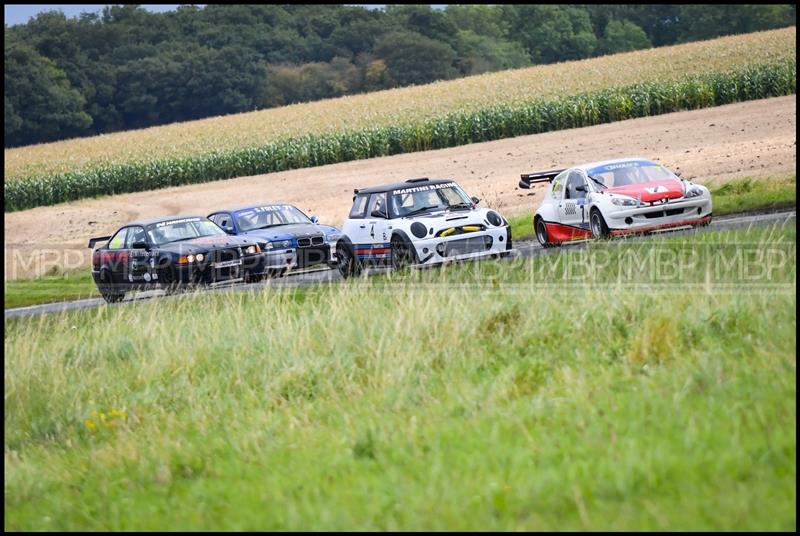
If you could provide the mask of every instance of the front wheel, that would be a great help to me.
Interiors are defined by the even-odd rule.
[[[337,266],[339,271],[343,278],[347,278],[353,276],[358,277],[361,273],[361,266],[357,259],[354,256],[349,248],[345,246],[337,246],[337,253],[338,262]]]
[[[413,264],[414,260],[414,256],[412,250],[412,246],[399,237],[392,237],[391,244],[392,266],[394,270],[399,271]]]
[[[600,239],[607,239],[610,235],[609,230],[599,209],[594,209],[591,213],[590,220],[590,224],[593,238]]]

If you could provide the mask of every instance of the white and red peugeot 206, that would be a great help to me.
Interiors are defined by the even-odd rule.
[[[591,163],[563,169],[524,174],[519,184],[520,188],[530,188],[533,183],[550,182],[545,198],[534,216],[533,225],[538,241],[545,246],[556,245],[568,241],[654,231],[663,229],[710,224],[712,216],[712,203],[710,193],[706,187],[683,179],[662,165],[644,158],[624,158]]]

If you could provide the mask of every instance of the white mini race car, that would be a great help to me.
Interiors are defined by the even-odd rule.
[[[339,270],[344,277],[360,274],[366,266],[388,266],[398,269],[411,265],[428,265],[491,255],[502,256],[512,253],[511,228],[507,221],[494,210],[476,207],[480,200],[469,197],[454,181],[420,178],[398,183],[355,190],[352,208],[336,246]]]
[[[522,175],[518,187],[526,189],[537,182],[551,182],[544,199],[534,216],[533,225],[538,241],[544,246],[557,245],[567,241],[653,231],[663,229],[689,226],[708,225],[712,217],[712,203],[709,190],[705,187],[680,178],[664,166],[643,158],[627,158],[590,163],[567,169],[553,170]]]

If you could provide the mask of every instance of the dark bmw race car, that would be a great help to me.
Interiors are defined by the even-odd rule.
[[[309,217],[293,205],[285,204],[265,204],[216,211],[209,215],[209,219],[213,221],[229,234],[243,236],[256,240],[264,251],[270,256],[284,253],[296,256],[295,264],[290,267],[304,268],[323,263],[332,266],[336,263],[336,244],[342,232],[333,226],[318,224],[315,216]]]
[[[160,288],[170,291],[179,286],[208,285],[239,281],[256,277],[268,271],[267,260],[256,241],[243,237],[229,236],[210,220],[200,216],[189,216],[133,222],[123,226],[112,236],[93,238],[88,242],[90,248],[101,242],[107,243],[94,251],[92,276],[101,294],[108,303],[122,300],[127,291]]]

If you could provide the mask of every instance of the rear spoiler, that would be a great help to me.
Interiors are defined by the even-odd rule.
[[[518,186],[523,189],[529,189],[531,184],[543,182],[550,182],[559,174],[566,170],[564,169],[558,169],[547,171],[537,172],[521,175],[521,179]]]
[[[104,236],[102,237],[98,237],[90,238],[88,245],[88,248],[93,249],[96,243],[101,242],[107,241],[112,237],[110,236]]]

